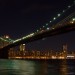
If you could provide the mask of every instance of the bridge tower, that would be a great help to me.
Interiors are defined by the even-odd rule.
[[[5,48],[3,48],[9,44],[11,43],[8,41],[10,38],[8,35],[5,35],[1,37],[3,39],[1,40],[0,38],[0,58],[3,59],[7,59],[9,55],[8,56],[9,51],[8,47],[7,49]],[[1,49],[2,48],[4,49]]]

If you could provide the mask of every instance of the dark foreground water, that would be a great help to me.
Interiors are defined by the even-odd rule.
[[[75,75],[75,60],[6,60],[0,59],[0,75]]]

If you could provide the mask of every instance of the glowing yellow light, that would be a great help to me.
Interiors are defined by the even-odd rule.
[[[71,55],[66,56],[68,57],[75,58],[73,57],[75,56]]]
[[[56,56],[52,56],[52,59],[56,59]]]
[[[5,38],[9,38],[8,34],[7,36],[6,34]]]
[[[64,59],[64,57],[60,56],[59,59]]]
[[[25,45],[24,43],[23,45]]]

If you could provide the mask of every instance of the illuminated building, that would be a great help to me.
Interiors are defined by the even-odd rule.
[[[63,45],[63,55],[66,60],[67,54],[67,44],[65,45]]]
[[[20,51],[25,51],[25,44],[21,44],[20,47]]]

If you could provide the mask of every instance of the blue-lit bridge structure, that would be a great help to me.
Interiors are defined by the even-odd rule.
[[[72,31],[75,31],[75,3],[70,6],[67,6],[69,7],[65,10],[62,10],[64,11],[60,14],[56,14],[58,15],[52,19],[54,20],[50,20],[49,23],[45,23],[47,24],[35,32],[29,34],[19,39],[15,40],[12,41],[13,40],[8,40],[11,41],[7,46],[4,46],[4,47],[0,49],[0,58],[8,58],[8,50],[11,48],[19,45],[25,43],[25,44],[30,42],[38,40],[44,38],[53,36],[65,33]],[[5,39],[1,38],[0,39],[4,40]],[[7,41],[6,39],[5,41]]]

